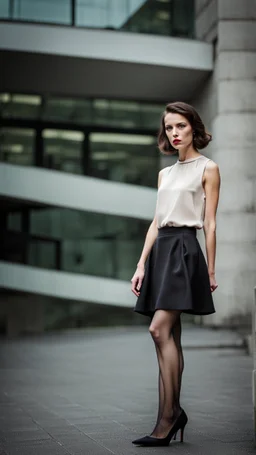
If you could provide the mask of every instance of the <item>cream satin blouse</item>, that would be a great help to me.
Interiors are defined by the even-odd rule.
[[[157,227],[160,228],[167,225],[172,226],[189,226],[201,229],[204,223],[205,203],[205,195],[202,183],[203,174],[207,163],[210,159],[202,155],[198,157],[189,159],[182,161],[177,161],[174,165],[164,168],[161,183],[158,189],[156,209]]]

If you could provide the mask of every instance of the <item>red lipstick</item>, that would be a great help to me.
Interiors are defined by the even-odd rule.
[[[177,144],[181,142],[180,140],[176,139],[172,142],[175,144]]]

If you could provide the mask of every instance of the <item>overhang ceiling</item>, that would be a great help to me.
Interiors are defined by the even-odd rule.
[[[0,56],[2,69],[0,83],[0,90],[8,92],[51,94],[57,95],[130,99],[166,102],[173,100],[190,100],[211,72],[206,70],[159,66],[155,65],[74,57],[38,53],[7,51],[1,51]]]
[[[8,92],[30,93],[85,97],[130,99],[166,102],[173,100],[189,100],[200,87],[205,78],[211,73],[213,67],[212,46],[208,43],[191,39],[104,30],[23,23],[0,22],[0,47],[1,69],[0,90]]]

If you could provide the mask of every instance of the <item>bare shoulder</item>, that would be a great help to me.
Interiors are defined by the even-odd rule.
[[[218,164],[211,159],[209,159],[209,160],[206,164],[205,170],[207,171],[210,170],[208,171],[215,173],[213,172],[219,171],[219,167]]]
[[[219,180],[220,178],[220,172],[219,167],[217,163],[210,159],[206,164],[205,168],[204,177],[205,180],[213,180],[211,179],[217,180],[215,179]]]
[[[220,172],[218,164],[212,160],[209,160],[206,165],[205,171],[206,175],[207,176],[211,178],[215,178],[220,177]]]

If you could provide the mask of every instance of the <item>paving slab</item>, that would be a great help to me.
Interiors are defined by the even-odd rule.
[[[189,417],[189,422],[185,430],[185,440],[183,444],[173,440],[168,448],[145,448],[133,446],[131,440],[150,433],[155,423],[157,412],[157,390],[158,366],[153,343],[146,326],[93,329],[60,332],[9,340],[1,339],[0,347],[0,455],[44,455],[48,453],[52,455],[103,455],[164,454],[171,453],[185,455],[240,455],[256,453],[253,435],[253,414],[251,378],[252,372],[252,360],[243,348],[242,338],[233,331],[209,329],[185,325],[182,335],[185,363],[182,385],[181,402]]]

